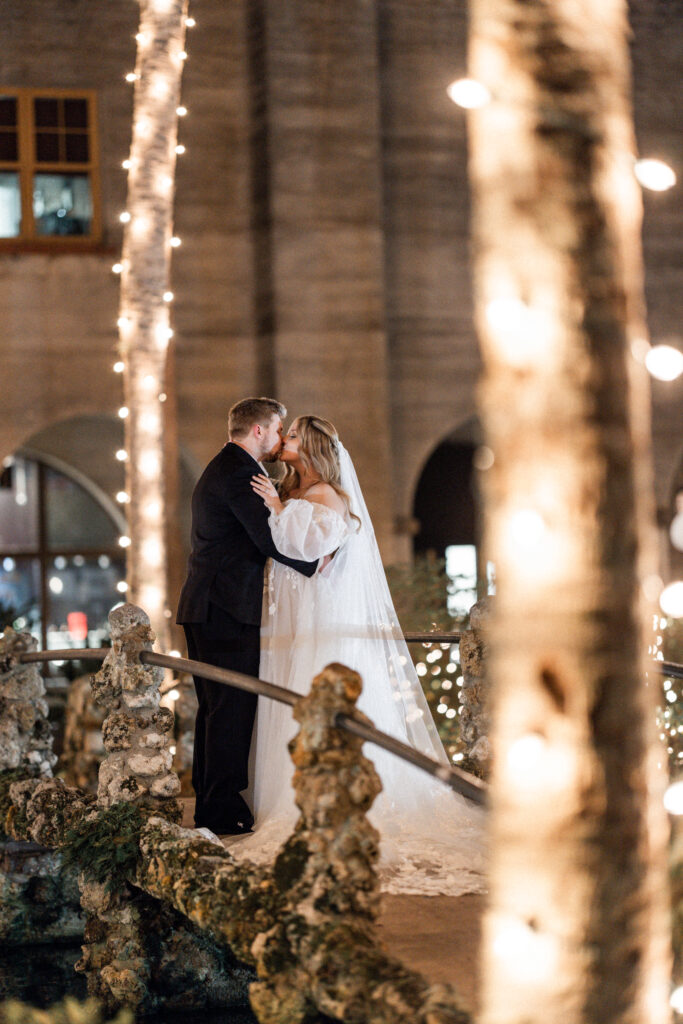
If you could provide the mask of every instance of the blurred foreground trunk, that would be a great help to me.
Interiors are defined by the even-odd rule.
[[[634,139],[630,112],[626,4],[620,0],[471,0],[470,74],[488,87],[492,100],[471,117],[471,177],[473,186],[476,314],[485,367],[480,410],[494,461],[483,480],[487,507],[486,553],[496,566],[498,594],[492,629],[491,677],[494,696],[491,901],[485,924],[483,1020],[487,1024],[660,1024],[668,1020],[669,956],[665,813],[661,801],[664,759],[655,730],[656,686],[644,684],[644,596],[655,573],[649,456],[649,397],[643,369],[633,358],[630,345],[645,333],[640,246],[641,198],[633,175]]]

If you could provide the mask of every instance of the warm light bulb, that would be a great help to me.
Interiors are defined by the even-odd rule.
[[[120,329],[124,329],[130,326],[130,319],[124,316],[120,316],[117,321],[117,325]]]
[[[552,977],[557,967],[558,952],[556,940],[549,934],[545,934],[523,920],[509,915],[492,915],[494,934],[492,948],[494,955],[509,978],[520,984],[536,984]]]
[[[128,211],[124,211],[119,215],[119,219],[121,223],[128,223],[131,219],[131,215]]]
[[[183,117],[187,115],[188,111],[186,107],[181,105],[176,108],[176,113],[179,117]]]
[[[173,688],[166,695],[170,702],[176,702],[180,697],[180,693],[177,689]],[[171,653],[176,655],[174,656],[179,656],[177,652],[172,652]]]
[[[485,311],[487,320],[492,332],[491,340],[502,356],[513,367],[521,369],[538,364],[547,364],[553,352],[555,338],[553,322],[547,311],[526,303],[517,297],[501,297],[493,298],[487,303]]]
[[[658,159],[647,158],[636,161],[634,170],[636,178],[643,187],[653,191],[667,191],[675,185],[677,180],[675,172],[669,165]]]
[[[183,144],[179,144],[175,146],[175,153],[179,155],[181,155],[185,153],[186,152],[186,148]]]
[[[118,414],[119,418],[123,419],[127,418],[129,414],[129,410],[127,406],[123,406],[118,409]]]
[[[672,815],[679,815],[683,814],[683,781],[678,781],[669,785],[665,792],[663,801],[665,809]]]
[[[178,56],[179,59],[183,61],[187,59],[188,55],[186,51],[182,50],[183,51],[179,51]]]
[[[170,240],[170,245],[175,248],[175,247],[179,247],[181,244],[181,239],[177,236],[173,236]]]
[[[670,1005],[677,1014],[683,1015],[683,986],[679,986],[671,993],[670,1000]]]
[[[661,381],[669,382],[678,378],[683,372],[683,352],[669,345],[659,344],[650,348],[645,358],[645,365],[652,376]]]
[[[132,161],[129,157],[122,162],[122,168],[126,170],[130,169],[132,165]]]
[[[130,498],[127,492],[123,491],[119,491],[116,495],[116,502],[123,504],[130,502]]]
[[[163,302],[169,303],[173,301],[174,297],[174,293],[171,291],[167,291],[163,293]]]
[[[125,370],[125,365],[123,361],[117,361],[113,366],[113,371],[116,373],[121,373]]]
[[[147,390],[153,390],[156,385],[156,378],[153,374],[148,374],[143,378],[142,382],[142,386]]]
[[[125,75],[125,80],[130,83],[135,82],[139,76],[134,72],[130,72]]]
[[[196,21],[193,16],[192,18],[191,16],[185,19],[185,26],[188,28],[192,28],[196,26]]]
[[[131,543],[131,538],[125,535],[119,537],[118,543],[120,547],[125,548],[129,547]]]
[[[128,452],[124,449],[118,449],[115,454],[117,461],[124,462],[128,460]]]
[[[112,266],[112,272],[116,274],[120,274],[122,272],[123,268],[123,264],[119,262],[118,262],[113,265]]]
[[[683,581],[675,581],[663,589],[659,597],[660,606],[665,615],[675,618],[683,618]]]
[[[450,99],[457,105],[466,109],[478,109],[489,103],[491,99],[491,95],[489,91],[483,84],[476,80],[468,78],[464,78],[455,81],[449,85],[446,91]]]
[[[125,593],[128,589],[128,583],[125,581],[119,581],[116,586],[117,591],[120,593]]]
[[[160,461],[157,452],[153,450],[147,450],[141,454],[139,461],[139,466],[141,474],[149,478],[158,475],[160,468]]]

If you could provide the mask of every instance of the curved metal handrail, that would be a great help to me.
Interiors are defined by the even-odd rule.
[[[337,725],[403,759],[443,782],[461,795],[479,804],[485,803],[487,787],[480,779],[460,769],[442,764],[351,715],[337,714]],[[301,695],[255,677],[184,658],[145,650],[139,655],[142,663],[197,675],[225,685],[230,685],[293,706]],[[103,660],[112,648],[87,648],[78,650],[70,649],[26,652],[17,659],[22,663],[46,662],[56,660]],[[462,635],[458,633],[435,632],[431,633],[404,633],[406,642],[458,643]],[[661,675],[683,679],[683,665],[661,661],[651,661],[652,666]]]
[[[349,715],[337,714],[336,721],[338,726],[384,749],[419,768],[448,785],[454,791],[478,804],[485,803],[487,787],[485,783],[463,770],[440,763],[360,720]],[[141,663],[199,675],[209,680],[259,694],[293,707],[302,695],[254,677],[189,659],[144,650],[140,654]],[[54,660],[103,660],[112,648],[79,649],[27,652],[21,655],[18,660],[22,663],[44,662]]]

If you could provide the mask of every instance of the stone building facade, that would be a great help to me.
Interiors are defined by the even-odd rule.
[[[190,112],[179,128],[186,150],[178,164],[175,228],[183,242],[173,259],[175,395],[181,458],[181,521],[185,539],[190,488],[200,469],[225,441],[227,409],[247,394],[276,394],[293,413],[315,411],[332,418],[355,459],[387,562],[409,556],[416,489],[428,457],[444,439],[476,443],[476,387],[479,359],[472,321],[468,249],[467,146],[465,116],[446,96],[447,84],[464,74],[466,62],[466,4],[457,0],[197,0],[183,81],[183,102]],[[80,249],[0,239],[0,307],[3,396],[0,418],[0,458],[24,449],[77,472],[110,503],[124,480],[113,454],[120,442],[121,380],[115,375],[118,278],[110,271],[120,252],[127,177],[121,167],[131,136],[132,91],[123,76],[134,66],[138,8],[132,0],[96,4],[88,0],[8,0],[2,5],[4,41],[0,88],[94,90],[102,238]],[[681,78],[676,29],[681,0],[632,0],[635,117],[641,150],[683,169],[675,90]],[[644,243],[651,338],[680,344],[680,189],[645,196]],[[683,383],[653,385],[656,496],[663,524],[669,520],[676,490],[683,486]],[[671,552],[662,542],[663,571],[668,573]]]

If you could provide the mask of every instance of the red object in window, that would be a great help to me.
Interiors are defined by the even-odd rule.
[[[86,640],[88,632],[87,614],[80,611],[74,611],[67,614],[67,626],[73,640],[82,642]]]

